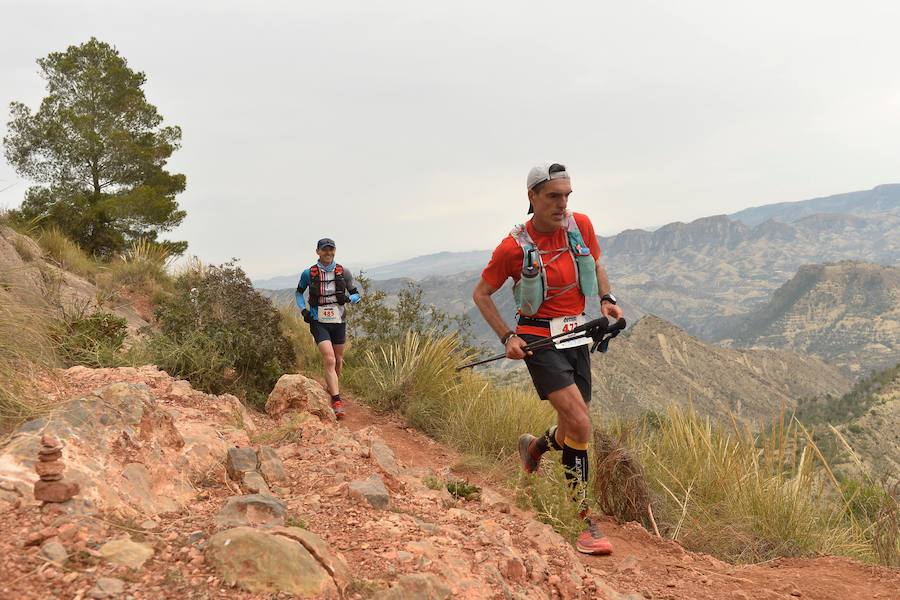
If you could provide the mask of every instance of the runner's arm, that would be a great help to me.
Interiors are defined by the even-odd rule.
[[[353,277],[351,272],[345,268],[344,271],[344,279],[349,300],[353,305],[359,302],[361,298]]]
[[[301,310],[306,309],[306,303],[304,297],[304,293],[309,286],[310,282],[310,277],[309,270],[307,269],[302,273],[295,292],[295,301],[297,305]]]
[[[473,291],[473,300],[488,324],[495,332],[500,339],[510,331],[491,297],[498,290],[481,278]],[[520,359],[525,357],[525,351],[521,349],[525,346],[525,342],[517,336],[513,336],[506,342],[507,356],[514,359]]]
[[[606,270],[598,259],[596,262],[599,297],[611,293],[611,288]],[[603,316],[610,317],[617,319],[621,319],[624,313],[621,307],[608,302],[606,303],[601,302],[601,313]]]

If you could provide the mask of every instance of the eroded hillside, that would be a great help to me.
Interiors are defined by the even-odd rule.
[[[647,316],[634,325],[625,336],[619,336],[610,345],[610,352],[593,358],[594,400],[603,415],[636,416],[646,411],[663,410],[672,403],[686,405],[691,402],[700,413],[726,418],[730,413],[755,424],[763,424],[775,417],[783,409],[792,410],[799,398],[831,394],[842,394],[851,388],[850,378],[816,358],[785,351],[761,349],[737,350],[720,347],[700,341],[679,328],[657,317]]]

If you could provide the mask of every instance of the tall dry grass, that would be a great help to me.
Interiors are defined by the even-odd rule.
[[[49,259],[63,269],[88,279],[92,279],[100,269],[99,263],[90,256],[75,242],[71,240],[57,227],[53,226],[40,232],[37,236],[37,241]]]
[[[162,285],[168,285],[171,281],[168,271],[172,258],[167,248],[161,244],[144,239],[140,239],[132,243],[126,251],[119,256],[112,259],[107,266],[111,274],[111,284],[118,286],[147,287],[155,289]]]
[[[637,423],[613,422],[610,428],[621,446],[630,448],[640,466],[637,477],[643,477],[653,499],[652,505],[661,533],[689,547],[735,563],[758,562],[784,556],[838,555],[885,563],[884,552],[876,551],[873,520],[854,511],[844,489],[808,433],[797,421],[782,417],[765,433],[754,433],[736,422],[726,425],[699,415],[691,409],[673,405],[663,414],[643,419]],[[601,477],[595,483],[596,495],[609,506],[628,504],[613,480]],[[594,453],[601,464],[606,457],[601,453]]]
[[[514,453],[516,439],[524,431],[543,430],[552,422],[553,410],[545,403],[540,401],[532,390],[508,386],[498,386],[472,372],[456,373],[456,367],[471,360],[474,354],[455,335],[408,332],[399,339],[366,351],[363,366],[351,369],[351,382],[355,390],[377,409],[395,411],[404,415],[410,424],[468,454],[500,461]]]
[[[57,361],[46,325],[49,313],[37,298],[34,304],[24,303],[20,297],[15,297],[4,287],[0,292],[0,432],[7,430],[19,422],[40,415],[49,408],[47,401],[34,392],[29,383],[39,376],[50,376],[50,369]],[[4,283],[6,273],[1,273],[0,283]]]

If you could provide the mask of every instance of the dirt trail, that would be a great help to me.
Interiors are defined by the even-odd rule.
[[[624,594],[637,593],[646,598],[697,600],[745,599],[760,600],[792,600],[796,598],[814,600],[838,600],[900,599],[900,571],[869,565],[838,557],[824,557],[812,559],[782,559],[758,565],[733,566],[706,555],[686,551],[677,543],[657,538],[635,523],[619,524],[607,518],[602,527],[614,544],[614,555],[606,557],[580,556],[584,564],[604,573],[609,584]],[[345,402],[349,415],[341,423],[352,432],[373,425],[401,462],[414,467],[427,467],[437,471],[454,466],[460,456],[413,429],[408,428],[396,417],[377,414],[349,397]]]
[[[409,428],[396,416],[377,414],[350,398],[346,400],[348,417],[336,426],[310,417],[273,443],[282,457],[287,478],[277,489],[292,523],[316,533],[352,567],[355,587],[344,595],[347,600],[424,597],[416,590],[385,589],[410,576],[434,577],[451,591],[434,598],[537,598],[568,600],[597,597],[607,600],[674,599],[900,599],[900,572],[831,557],[806,560],[784,560],[748,567],[735,567],[707,556],[684,551],[678,544],[653,537],[636,524],[605,523],[604,528],[614,543],[615,553],[608,558],[579,555],[558,536],[509,501],[486,489],[480,501],[455,500],[446,490],[428,489],[423,480],[457,468],[461,455]],[[161,513],[151,518],[117,518],[114,513],[64,517],[61,522],[26,495],[18,507],[0,512],[0,598],[70,598],[107,597],[94,593],[102,577],[114,578],[128,591],[112,596],[136,600],[236,598],[255,600],[285,596],[243,591],[226,583],[206,558],[205,545],[217,529],[213,520],[230,496],[241,493],[220,464],[199,479],[188,510]],[[245,437],[239,447],[251,444],[244,431],[231,429],[214,399],[160,373],[131,369],[73,369],[63,372],[58,385],[48,386],[47,395],[58,400],[77,397],[114,382],[146,383],[159,404],[189,436],[202,425],[216,424],[222,432]],[[100,545],[124,535],[153,548],[154,556],[139,570],[114,565],[100,556]],[[348,484],[380,474],[390,490],[390,510],[376,509],[348,495]],[[70,554],[67,563],[54,565],[43,558],[36,542],[58,536]],[[256,413],[251,417],[259,431],[274,431],[285,424]],[[503,494],[503,490],[482,474],[454,471]]]

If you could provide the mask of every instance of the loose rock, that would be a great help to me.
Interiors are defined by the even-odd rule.
[[[64,563],[68,558],[68,553],[66,549],[59,540],[59,538],[53,537],[43,543],[40,550],[40,554],[49,561],[59,564]]]
[[[215,518],[215,523],[219,529],[244,526],[258,526],[269,527],[280,526],[284,524],[285,504],[271,495],[257,494],[230,497]]]
[[[240,482],[243,478],[244,474],[256,471],[258,464],[258,459],[255,451],[251,448],[230,448],[227,453],[226,462],[226,468],[229,478],[235,481]]]
[[[118,597],[124,592],[125,582],[116,578],[100,578],[92,589],[88,593],[88,597],[100,600],[105,599]]]
[[[321,385],[313,380],[298,374],[286,374],[281,377],[270,394],[266,403],[266,412],[274,418],[279,418],[289,410],[305,411],[315,415],[324,421],[332,422],[336,420],[334,413],[330,405],[330,397]]]
[[[390,496],[386,488],[382,479],[377,475],[373,475],[365,480],[357,480],[350,483],[349,488],[349,495],[354,498],[368,502],[373,507],[379,509],[387,509],[390,503]]]
[[[259,471],[265,479],[268,485],[272,486],[276,483],[286,480],[286,476],[283,463],[277,452],[271,446],[261,446],[258,451],[259,465]]]
[[[113,540],[104,544],[99,549],[99,554],[108,561],[119,566],[124,566],[135,569],[140,569],[146,561],[153,557],[154,551],[149,545],[141,543],[135,542],[127,538],[120,538],[122,539]]]
[[[242,486],[249,494],[271,494],[270,490],[265,481],[260,473],[255,471],[243,474]]]

